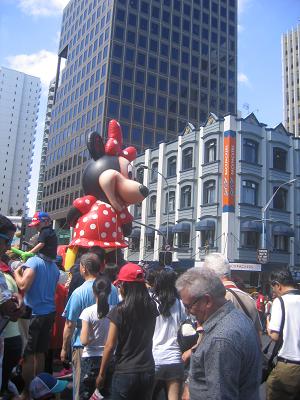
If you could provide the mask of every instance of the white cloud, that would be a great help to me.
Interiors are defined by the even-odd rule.
[[[18,0],[18,4],[22,11],[27,14],[35,16],[49,16],[53,15],[60,14],[65,6],[68,4],[69,0]]]
[[[242,73],[238,73],[238,82],[245,85],[246,86],[251,87],[251,83],[250,83],[249,79],[246,74]]]
[[[250,6],[253,0],[238,0],[238,10],[239,14],[240,14],[246,11]]]
[[[56,76],[57,61],[58,59],[56,54],[52,52],[46,50],[42,50],[37,53],[29,54],[22,54],[13,56],[9,56],[6,58],[8,62],[8,67],[30,75],[40,78],[43,86],[43,89],[47,91],[51,80]]]

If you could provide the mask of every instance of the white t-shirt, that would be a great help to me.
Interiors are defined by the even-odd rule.
[[[88,322],[89,328],[89,344],[86,346],[84,346],[82,357],[89,357],[102,356],[105,344],[107,337],[109,326],[109,319],[105,317],[106,318],[99,319],[97,313],[97,304],[88,307],[83,310],[80,316],[80,319]]]
[[[278,355],[289,360],[296,361],[300,361],[300,295],[291,294],[287,294],[282,296],[284,302],[285,310],[285,321],[283,331],[283,345],[279,351]],[[280,300],[277,297],[273,302],[271,313],[271,318],[269,328],[271,330],[279,333],[282,315]]]
[[[170,309],[171,315],[170,317],[164,317],[160,314],[156,319],[156,323],[155,330],[153,338],[153,354],[154,360],[156,365],[161,365],[173,363],[178,363],[182,362],[181,357],[181,352],[177,340],[177,333],[181,322],[186,319],[186,315],[184,307],[181,301],[177,299],[176,301]]]

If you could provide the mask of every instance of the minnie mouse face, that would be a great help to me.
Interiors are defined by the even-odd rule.
[[[105,146],[104,145],[101,136],[94,132],[90,134],[87,145],[90,153],[93,159],[87,166],[84,172],[82,180],[83,191],[87,195],[93,195],[98,199],[112,205],[117,211],[129,205],[141,202],[148,194],[148,190],[144,185],[132,180],[132,168],[131,163],[136,157],[136,152],[135,148],[131,147],[121,151],[122,139],[120,124],[113,119],[109,124],[108,135],[108,140]]]

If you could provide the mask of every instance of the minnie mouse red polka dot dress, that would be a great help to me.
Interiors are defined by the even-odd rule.
[[[93,196],[88,195],[75,200],[73,204],[83,215],[79,218],[75,228],[73,237],[69,247],[78,246],[88,248],[86,247],[98,246],[102,248],[121,248],[128,247],[128,244],[125,240],[123,234],[122,225],[126,224],[133,221],[133,217],[125,207],[121,212],[116,212],[111,205],[98,200]]]

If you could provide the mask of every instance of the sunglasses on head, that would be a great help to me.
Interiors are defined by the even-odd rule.
[[[11,245],[13,240],[13,239],[8,236],[4,234],[1,234],[0,232],[0,238],[3,238],[6,242],[7,245]]]

